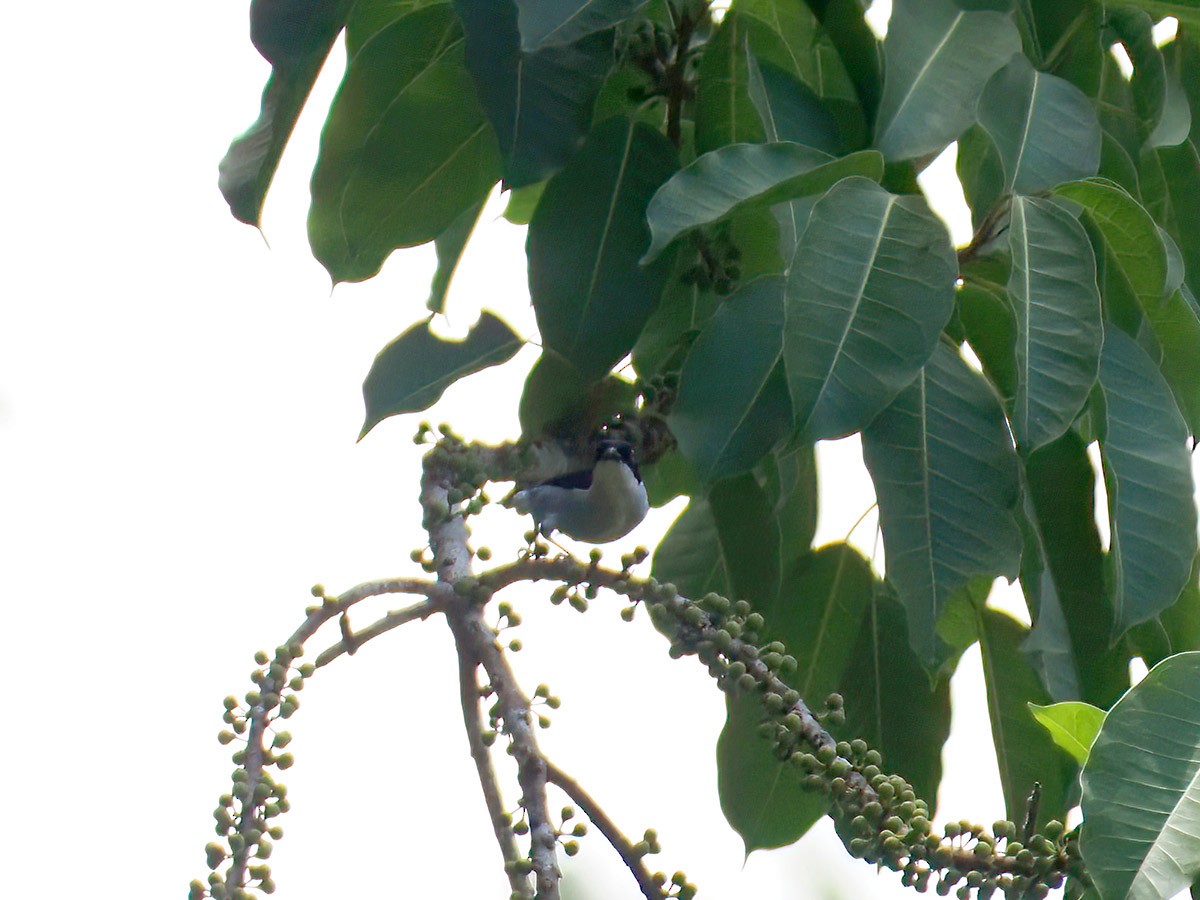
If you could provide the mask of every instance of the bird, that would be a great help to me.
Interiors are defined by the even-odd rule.
[[[626,535],[643,520],[649,509],[647,493],[629,441],[602,438],[598,443],[593,467],[557,476],[521,490],[513,495],[512,505],[520,513],[533,515],[539,533],[548,537],[554,530],[582,542],[597,544],[608,543]]]

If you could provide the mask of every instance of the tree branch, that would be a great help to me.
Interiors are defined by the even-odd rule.
[[[345,638],[320,653],[314,662],[315,668],[320,668],[330,663],[341,655],[354,652],[365,643],[402,625],[417,619],[424,619],[441,610],[441,604],[429,599],[402,609],[391,611],[365,628],[350,633],[348,642]]]
[[[548,781],[561,789],[588,817],[619,855],[634,877],[643,895],[649,900],[662,900],[667,897],[659,883],[654,880],[643,862],[644,857],[625,836],[600,806],[581,785],[562,770],[547,760],[546,765]]]

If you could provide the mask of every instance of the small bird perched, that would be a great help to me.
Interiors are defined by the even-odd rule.
[[[547,536],[554,530],[577,540],[590,543],[608,543],[624,536],[643,520],[649,508],[647,493],[634,458],[632,445],[623,440],[603,439],[597,444],[596,461],[592,468],[565,474],[518,491],[513,497],[512,504],[522,514],[532,514],[540,533]]]

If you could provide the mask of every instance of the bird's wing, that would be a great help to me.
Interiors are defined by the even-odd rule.
[[[593,470],[585,469],[564,474],[543,482],[538,486],[554,486],[566,489],[587,490],[591,487],[593,479]]]

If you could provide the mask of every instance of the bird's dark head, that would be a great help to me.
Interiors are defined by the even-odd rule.
[[[607,438],[597,442],[596,459],[597,463],[604,461],[612,461],[622,463],[630,468],[640,481],[640,473],[634,455],[632,446],[628,441]]]

